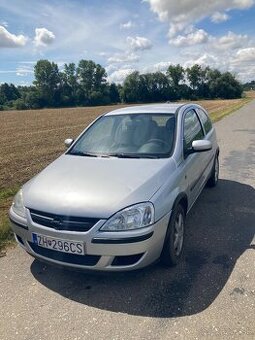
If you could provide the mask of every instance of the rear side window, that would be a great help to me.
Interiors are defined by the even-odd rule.
[[[202,127],[198,118],[197,115],[193,109],[185,114],[184,121],[184,152],[190,148],[191,148],[193,140],[199,140],[204,138]]]
[[[212,124],[210,119],[206,113],[201,109],[197,109],[197,114],[198,112],[199,117],[201,120],[205,130],[206,134],[212,129]]]

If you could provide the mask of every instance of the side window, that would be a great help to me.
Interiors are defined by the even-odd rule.
[[[185,114],[184,121],[184,152],[190,148],[191,148],[192,142],[195,140],[199,140],[204,138],[202,127],[198,118],[194,110],[191,110]]]
[[[201,109],[197,109],[197,112],[201,120],[205,130],[206,134],[212,129],[212,124],[210,119],[205,112]]]

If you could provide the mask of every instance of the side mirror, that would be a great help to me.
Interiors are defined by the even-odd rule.
[[[69,148],[74,141],[73,139],[69,138],[64,141],[66,142],[64,142],[66,147]]]
[[[201,152],[208,151],[212,149],[212,143],[210,141],[206,140],[197,140],[192,142],[192,148],[193,152]]]

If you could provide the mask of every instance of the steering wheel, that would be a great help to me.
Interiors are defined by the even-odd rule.
[[[166,146],[169,147],[169,143],[166,142],[166,141],[159,139],[154,138],[149,140],[145,143],[147,144],[152,143],[158,143]]]

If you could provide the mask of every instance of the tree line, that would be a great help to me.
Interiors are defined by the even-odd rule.
[[[250,90],[254,91],[255,89],[255,80],[253,80],[253,81],[245,83],[243,86],[244,91],[250,91]]]
[[[5,83],[0,85],[0,109],[34,109],[52,107],[65,107],[112,104],[121,102],[130,103],[173,101],[181,99],[193,100],[206,98],[209,99],[220,98],[224,99],[237,98],[242,96],[243,88],[239,81],[229,72],[221,73],[219,70],[201,66],[196,64],[189,68],[184,68],[180,65],[170,65],[165,73],[159,72],[141,74],[136,71],[127,76],[122,85],[108,82],[106,71],[101,65],[89,60],[80,60],[77,66],[73,63],[65,64],[61,72],[56,63],[45,60],[39,60],[34,67],[34,77],[35,79],[32,86],[17,86]]]

